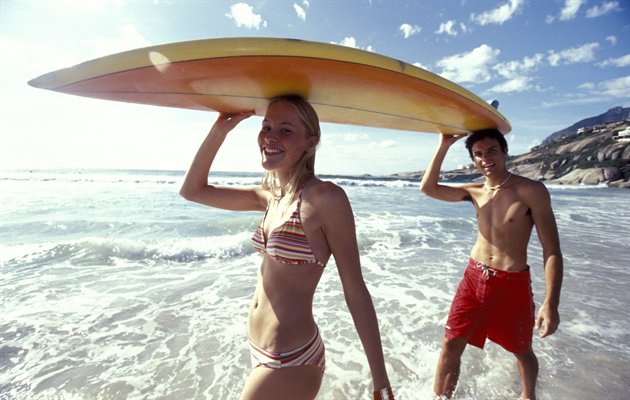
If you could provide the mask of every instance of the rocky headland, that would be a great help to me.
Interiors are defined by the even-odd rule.
[[[507,168],[514,173],[547,183],[565,185],[599,185],[604,184],[608,186],[630,188],[630,108],[616,107],[598,116],[584,119],[569,127],[548,136],[540,145],[533,148],[527,153],[509,157]],[[481,181],[482,177],[471,164],[465,168],[440,173],[442,181],[467,182]],[[399,178],[421,179],[422,172],[394,174]]]

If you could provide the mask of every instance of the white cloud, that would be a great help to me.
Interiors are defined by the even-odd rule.
[[[420,32],[422,28],[416,25],[412,25],[405,23],[398,28],[403,32],[403,34],[405,39],[406,39]]]
[[[531,57],[525,57],[520,61],[513,61],[502,63],[496,64],[493,68],[499,75],[505,78],[509,79],[517,77],[524,73],[527,73],[535,70],[541,65],[544,60],[544,56],[542,53],[538,53]]]
[[[521,92],[533,89],[532,78],[526,75],[536,70],[544,61],[544,56],[541,52],[530,57],[524,57],[521,61],[517,60],[496,64],[492,69],[498,73],[498,75],[508,80],[493,87],[487,90],[490,93],[504,93]]]
[[[617,37],[613,35],[609,35],[611,36],[607,36],[606,39],[612,46],[615,46],[617,43]]]
[[[531,141],[528,147],[529,150],[533,149],[533,148],[538,146],[543,142],[539,139],[535,139]]]
[[[353,37],[346,37],[340,42],[336,44],[339,44],[348,47],[357,48],[356,41],[357,40]]]
[[[261,15],[253,13],[253,7],[245,3],[236,3],[231,6],[229,14],[225,14],[227,17],[233,19],[238,27],[254,28],[258,30],[262,26],[264,29],[267,25],[267,22],[262,19]]]
[[[511,19],[520,12],[524,4],[524,0],[509,0],[508,2],[496,8],[477,15],[472,13],[470,17],[472,21],[473,21],[480,25],[497,24],[501,25]]]
[[[627,55],[617,58],[610,58],[602,62],[596,64],[597,66],[604,67],[610,67],[608,66],[617,67],[626,67],[630,66],[630,54],[625,54]]]
[[[586,83],[584,83],[578,86],[578,88],[588,90],[594,90],[596,86],[594,83],[588,82]]]
[[[397,143],[396,141],[392,140],[382,140],[384,141],[370,143],[369,147],[372,148],[380,149],[385,148],[389,148],[396,147]]]
[[[599,43],[590,43],[578,47],[566,49],[556,53],[553,49],[549,51],[549,55],[547,59],[551,66],[570,65],[568,64],[583,63],[593,61],[595,57],[595,51],[599,47]]]
[[[355,133],[351,132],[349,133],[345,133],[342,138],[346,141],[352,142],[356,142],[362,140],[367,140],[368,136],[364,133]]]
[[[293,6],[296,13],[299,19],[300,19],[303,21],[305,21],[306,17],[306,13],[304,9],[299,5],[294,3]]]
[[[531,82],[533,78],[525,76],[516,76],[505,82],[488,89],[488,93],[506,93],[521,92],[529,90],[532,88]]]
[[[0,69],[2,76],[2,90],[0,90],[0,98],[3,102],[0,107],[2,117],[0,127],[5,122],[4,117],[12,114],[9,107],[13,107],[20,103],[16,100],[15,91],[22,91],[27,88],[24,82],[28,79],[32,79],[37,75],[49,72],[57,69],[69,67],[85,60],[85,58],[74,53],[65,46],[55,47],[36,41],[15,40],[4,36],[0,36],[0,45],[3,55],[0,59]],[[9,79],[9,75],[18,75],[23,79]],[[33,110],[32,105],[23,108]],[[4,128],[0,137],[7,132]]]
[[[83,12],[100,12],[106,9],[108,5],[113,4],[117,6],[121,6],[124,5],[122,1],[96,0],[87,1],[83,0],[66,0],[62,3],[78,11]]]
[[[151,44],[137,29],[134,24],[127,24],[117,28],[119,37],[98,38],[84,41],[95,49],[93,57],[98,57],[120,52],[128,50],[150,46]]]
[[[429,70],[429,67],[419,62],[415,62],[414,64],[413,62],[413,65],[419,68],[426,69],[424,70]]]
[[[544,108],[561,107],[565,107],[573,105],[584,105],[595,104],[610,100],[609,98],[602,96],[598,96],[595,94],[590,94],[586,96],[582,95],[571,94],[571,95],[564,98],[560,100],[552,101],[543,101],[540,106]]]
[[[566,0],[563,8],[560,12],[559,19],[562,21],[566,21],[574,19],[577,15],[581,6],[585,3],[585,0]]]
[[[458,33],[454,28],[456,21],[452,20],[443,23],[441,23],[439,29],[434,33],[441,34],[446,34],[450,36],[456,36]]]
[[[481,83],[489,81],[491,77],[490,65],[494,64],[500,51],[484,44],[467,53],[463,53],[441,59],[435,64],[443,69],[440,75],[447,79],[459,82],[466,82]]]
[[[346,37],[340,42],[331,42],[331,43],[340,45],[353,48],[361,49],[369,51],[374,52],[374,50],[372,46],[368,46],[364,48],[362,48],[358,46],[357,45],[356,39],[353,37]]]
[[[627,98],[630,97],[630,75],[625,77],[604,81],[599,84],[599,88],[603,89],[603,93],[615,97],[623,97]]]
[[[586,17],[589,18],[596,18],[607,14],[616,11],[621,11],[618,1],[605,1],[599,6],[594,6],[587,10]]]
[[[579,87],[599,96],[605,96],[619,98],[630,98],[630,75],[624,77],[603,81],[597,84],[587,83],[580,85]]]

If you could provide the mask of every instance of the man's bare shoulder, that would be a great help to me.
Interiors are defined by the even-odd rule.
[[[475,183],[468,183],[457,186],[468,193],[462,198],[462,201],[468,201],[475,204],[474,198],[478,195],[482,193],[484,185],[484,183],[473,182]]]
[[[514,180],[516,184],[529,190],[540,190],[547,191],[546,186],[542,182],[528,178],[524,176],[514,174]]]
[[[514,182],[514,186],[521,198],[531,205],[542,202],[547,202],[549,198],[549,193],[547,187],[542,182],[518,175],[514,175],[515,179]]]

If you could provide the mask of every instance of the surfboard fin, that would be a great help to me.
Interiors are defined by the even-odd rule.
[[[495,100],[492,101],[491,104],[492,107],[498,110],[499,102],[499,101],[495,99]]]

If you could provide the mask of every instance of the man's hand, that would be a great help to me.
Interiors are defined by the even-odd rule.
[[[453,134],[455,135],[441,133],[443,134],[440,134],[440,138],[439,145],[441,146],[445,146],[449,147],[454,143],[460,139],[467,136],[464,134]]]
[[[543,338],[552,334],[555,333],[558,328],[560,321],[559,315],[557,307],[552,307],[545,303],[541,307],[539,311],[537,320],[535,328],[540,331],[540,337]]]

